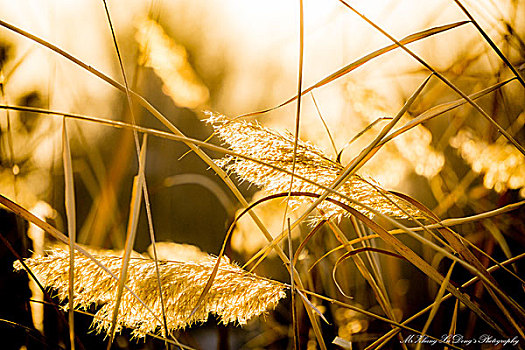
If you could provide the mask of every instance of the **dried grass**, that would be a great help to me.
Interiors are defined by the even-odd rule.
[[[159,266],[166,310],[168,329],[179,329],[207,320],[210,312],[217,315],[220,321],[225,324],[237,322],[243,326],[250,319],[274,308],[281,298],[285,297],[283,284],[263,278],[247,272],[223,258],[213,285],[199,310],[192,315],[193,309],[216,263],[216,258],[209,255],[199,262],[160,261]],[[94,318],[94,325],[97,331],[107,333],[111,327],[111,315],[115,306],[115,296],[117,288],[117,282],[89,259],[80,255],[75,258],[75,291],[74,308],[85,309],[95,304],[102,306]],[[69,251],[61,249],[53,249],[49,255],[25,260],[25,262],[45,287],[55,289],[57,297],[63,302],[68,296]],[[161,315],[161,306],[157,284],[154,261],[149,259],[130,259],[127,284],[155,314]],[[152,314],[136,301],[129,291],[125,291],[122,297],[116,328],[118,332],[124,327],[133,328],[133,337],[142,337],[149,333],[159,332],[161,325]],[[96,258],[118,277],[121,268],[122,257],[101,255]],[[17,271],[23,269],[21,262],[15,262],[14,266]]]
[[[264,127],[258,124],[240,120],[231,120],[221,114],[208,113],[209,117],[206,121],[213,126],[215,133],[235,152],[259,160],[268,164],[292,172],[293,160],[294,137],[290,134],[282,134]],[[355,201],[366,205],[385,215],[400,218],[408,218],[407,213],[414,216],[420,216],[417,210],[384,190],[371,179],[365,180],[362,176],[355,174],[339,188],[339,193]],[[271,167],[233,156],[227,155],[218,161],[219,165],[235,173],[243,180],[248,181],[263,188],[268,194],[287,192],[290,188],[290,176]],[[324,155],[322,151],[311,143],[299,140],[297,148],[295,174],[326,187],[331,186],[343,171],[343,166]],[[298,178],[293,181],[292,191],[302,192],[324,193],[323,189]],[[328,217],[340,218],[348,213],[337,206],[325,201],[320,204],[318,208]],[[349,205],[367,216],[372,217],[372,213],[363,207],[349,202],[341,196],[333,195],[333,198]],[[293,209],[302,204],[314,202],[312,198],[301,198],[291,198],[290,204]]]

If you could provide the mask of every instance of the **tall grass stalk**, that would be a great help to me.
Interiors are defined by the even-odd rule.
[[[73,308],[74,302],[74,281],[75,277],[74,272],[74,259],[75,255],[74,250],[74,244],[76,241],[76,213],[75,204],[74,183],[71,156],[69,140],[66,125],[66,118],[63,118],[62,129],[63,164],[64,168],[65,190],[65,201],[68,226],[69,248],[70,255],[69,268],[69,288],[68,299],[69,305],[69,315],[70,345],[72,350],[75,350],[74,317],[74,312]]]

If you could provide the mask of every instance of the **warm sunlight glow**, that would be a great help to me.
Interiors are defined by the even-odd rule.
[[[295,349],[404,349],[481,347],[525,348],[523,287],[525,183],[525,1],[507,0],[197,0],[158,1],[154,0],[0,0],[0,345],[2,349]],[[452,338],[466,342],[446,343]]]
[[[138,22],[137,28],[136,39],[139,44],[141,57],[139,59],[141,63],[147,67],[153,68],[155,72],[162,80],[164,84],[163,91],[172,98],[175,104],[181,107],[195,108],[206,103],[209,96],[208,90],[199,79],[188,61],[187,53],[184,47],[168,37],[159,24],[150,19],[144,19]]]

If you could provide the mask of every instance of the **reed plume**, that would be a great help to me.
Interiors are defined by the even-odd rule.
[[[469,131],[465,130],[460,130],[456,136],[450,140],[451,146],[457,149],[463,158],[471,167],[475,172],[484,174],[484,186],[489,189],[493,188],[497,192],[502,192],[508,189],[520,189],[520,195],[525,198],[525,159],[521,153],[511,144],[503,142],[498,142],[490,144],[478,138]]]
[[[222,115],[208,112],[209,117],[206,121],[212,125],[216,134],[235,152],[290,172],[292,171],[294,142],[294,136],[288,133],[284,134],[273,131],[258,124],[240,120],[231,120]],[[407,213],[414,216],[421,216],[418,211],[402,200],[383,189],[372,180],[366,180],[359,175],[355,174],[348,179],[339,189],[339,193],[357,202],[364,204],[385,215],[400,218],[408,218]],[[235,156],[227,155],[218,161],[219,165],[235,173],[243,180],[248,181],[263,188],[268,194],[287,192],[290,188],[290,175],[266,165]],[[296,157],[295,174],[326,187],[330,186],[344,170],[343,166],[324,155],[322,151],[311,143],[299,140]],[[321,203],[318,207],[325,217],[341,218],[346,212],[338,206],[325,201]],[[301,191],[322,194],[325,190],[320,187],[295,177],[293,184],[292,191]],[[349,205],[367,216],[372,217],[372,212],[337,195],[329,195],[333,198]],[[290,199],[290,205],[295,208],[302,204],[312,202],[312,198],[301,197]]]
[[[181,329],[198,322],[206,321],[210,312],[216,315],[223,324],[236,322],[243,325],[250,319],[273,309],[281,298],[285,297],[283,284],[248,273],[232,263],[225,257],[221,259],[218,272],[211,288],[205,297],[200,308],[192,315],[192,311],[212,272],[217,258],[208,255],[198,262],[180,261],[159,261],[159,267],[168,329]],[[132,258],[129,264],[127,286],[155,313],[156,317],[141,304],[129,291],[125,290],[121,302],[117,322],[117,332],[126,326],[133,329],[132,336],[140,338],[149,333],[158,332],[162,326],[160,322],[161,306],[154,263],[152,259]],[[117,281],[87,257],[77,254],[75,258],[74,308],[85,309],[94,304],[102,306],[94,318],[94,326],[97,332],[109,332],[117,291]],[[24,260],[27,265],[45,287],[54,289],[58,298],[63,301],[68,297],[69,251],[64,249],[53,249],[49,255]],[[95,257],[113,273],[118,276],[122,265],[122,259],[118,256],[99,255]],[[24,269],[18,260],[14,265],[16,270]]]
[[[163,83],[163,92],[170,97],[178,107],[195,108],[205,103],[209,97],[209,93],[208,89],[202,82],[192,67],[188,59],[188,55],[186,49],[168,36],[160,25],[154,20],[148,18],[144,18],[138,21],[137,28],[136,39],[139,45],[140,53],[140,62],[147,67],[151,67]]]

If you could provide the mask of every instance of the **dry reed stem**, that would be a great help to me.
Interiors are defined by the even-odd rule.
[[[190,315],[216,263],[216,258],[209,255],[199,262],[159,261],[159,267],[167,318],[167,328],[172,329],[180,329],[198,322],[206,321],[210,312],[216,315],[223,324],[237,322],[243,326],[250,319],[275,308],[279,300],[285,296],[283,284],[265,279],[245,271],[223,258],[220,263],[219,270],[212,287],[204,300],[203,305],[190,319]],[[75,292],[74,307],[84,309],[94,304],[102,305],[93,321],[97,332],[107,333],[111,327],[110,318],[115,305],[117,282],[91,260],[79,254],[75,259]],[[68,297],[69,251],[61,249],[53,249],[49,255],[25,260],[25,262],[45,287],[56,289],[57,296],[62,302]],[[129,264],[127,286],[136,293],[155,314],[161,315],[161,307],[154,261],[149,259],[131,259]],[[126,327],[133,328],[132,337],[143,337],[148,333],[160,332],[161,325],[156,318],[134,299],[130,292],[125,290],[122,297],[116,328],[117,332]],[[100,255],[96,258],[117,276],[120,272],[122,263],[121,257]],[[16,270],[24,269],[18,260],[14,265]]]
[[[255,123],[239,120],[231,120],[222,115],[208,112],[209,117],[206,121],[213,126],[215,133],[235,152],[259,160],[268,164],[291,172],[293,165],[294,136],[289,134],[281,134]],[[366,180],[358,175],[353,175],[339,188],[339,193],[353,200],[366,205],[385,215],[400,218],[408,218],[407,214],[419,217],[420,213],[408,204],[384,190],[371,180]],[[235,173],[242,179],[261,187],[269,194],[281,193],[290,191],[290,177],[285,173],[268,166],[230,155],[227,155],[218,161],[219,165]],[[298,140],[295,173],[322,186],[329,187],[340,175],[344,169],[342,165],[329,159],[320,149],[308,142]],[[292,188],[292,192],[309,192],[322,194],[324,189],[295,177]],[[326,201],[320,204],[319,208],[326,217],[340,218],[348,213],[339,207]],[[350,203],[341,196],[331,195],[335,199],[349,205],[369,217],[374,216],[371,212],[360,206]],[[314,202],[312,198],[290,198],[290,205],[295,208],[302,204]]]

